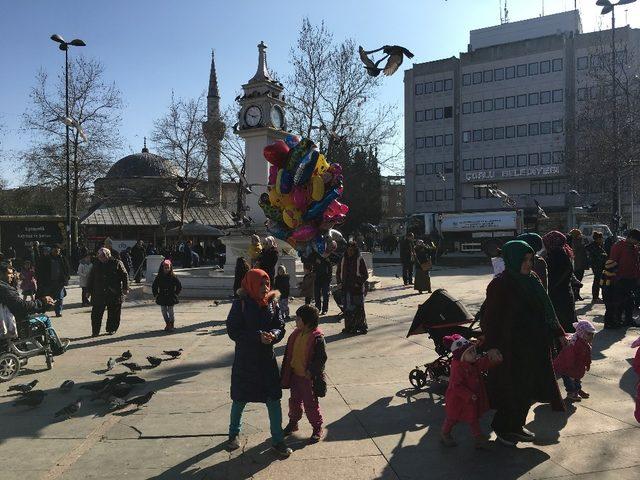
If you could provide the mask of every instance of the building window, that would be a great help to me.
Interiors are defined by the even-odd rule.
[[[454,199],[454,193],[453,189],[448,189],[446,190],[445,191],[445,199],[449,201]]]
[[[420,122],[424,121],[425,116],[423,110],[421,110],[415,112],[415,118],[416,122]]]
[[[444,82],[444,90],[447,91],[448,91],[453,89],[453,80],[451,79],[445,79]]]
[[[553,154],[553,163],[555,164],[559,164],[563,163],[564,157],[564,153],[561,151],[554,151]]]
[[[453,173],[454,169],[453,166],[453,162],[445,162],[444,166],[445,170],[445,173]]]
[[[473,75],[473,84],[480,84],[482,81],[482,72],[474,72]]]
[[[474,158],[473,160],[473,164],[474,170],[482,170],[482,158]]]
[[[557,89],[552,91],[552,100],[554,103],[558,103],[563,101],[563,89]]]
[[[505,164],[505,157],[503,156],[498,156],[494,158],[495,166],[496,169],[500,168],[504,168]]]
[[[530,93],[528,96],[528,102],[529,106],[538,105],[539,103],[539,93],[537,92],[533,92],[535,93]]]
[[[504,109],[505,104],[504,101],[504,97],[499,97],[494,99],[494,106],[495,110],[500,110]]]
[[[542,74],[546,74],[550,72],[551,70],[551,62],[548,60],[544,61],[541,61],[540,64],[540,73]]]
[[[443,81],[441,80],[439,80],[434,82],[434,92],[439,92],[443,91]]]
[[[433,120],[434,116],[434,114],[433,109],[428,109],[426,110],[425,111],[425,119],[426,121],[430,121]]]
[[[434,172],[434,165],[432,164],[426,164],[425,167],[425,175],[432,175]]]
[[[452,146],[453,144],[453,134],[446,134],[444,137],[444,145],[447,146]]]
[[[517,107],[526,107],[527,105],[527,96],[526,94],[522,94],[517,96]]]
[[[465,114],[470,114],[472,111],[472,106],[471,102],[464,102],[462,105],[462,113]]]
[[[471,131],[464,131],[462,135],[462,139],[463,143],[469,143],[471,140]]]
[[[515,66],[505,67],[505,78],[507,79],[511,79],[515,78]]]
[[[443,108],[436,108],[434,111],[434,118],[437,120],[443,119],[444,115],[444,111]]]
[[[482,141],[482,130],[480,129],[475,129],[477,130],[473,130],[473,142],[478,142]]]
[[[505,128],[505,134],[506,138],[514,138],[515,136],[515,126],[508,126],[506,127]]]
[[[506,158],[506,166],[507,168],[511,168],[515,167],[516,163],[516,159],[515,155],[508,155],[504,158]]]
[[[424,93],[427,94],[429,94],[433,92],[433,82],[428,82],[426,83],[425,84]]]
[[[433,136],[427,136],[429,137],[425,137],[425,147],[428,148],[432,148],[433,146]]]
[[[561,58],[556,58],[558,59],[553,59],[552,65],[552,69],[555,73],[556,72],[562,71],[563,67],[563,59]]]
[[[540,104],[547,104],[551,102],[551,91],[544,91],[540,92]]]
[[[425,195],[427,203],[428,202],[433,201],[433,191],[431,190],[427,190],[426,192],[425,190]]]
[[[443,145],[443,135],[437,135],[435,136],[434,137],[434,141],[435,147],[442,147]]]
[[[522,77],[527,76],[527,65],[525,64],[520,64],[522,65],[517,65],[516,73],[517,77]]]
[[[589,65],[589,57],[587,56],[577,57],[577,70],[583,70],[588,69]]]
[[[504,139],[505,134],[504,127],[495,127],[494,130],[494,139],[497,140]]]
[[[481,113],[482,111],[482,101],[474,101],[473,104],[473,113]]]
[[[494,69],[494,80],[497,81],[502,81],[504,78],[504,69],[502,68],[497,68],[499,69]]]
[[[442,173],[443,167],[443,163],[439,162],[434,164],[434,169],[433,173],[435,174],[439,174]]]
[[[424,164],[418,164],[416,167],[416,175],[420,176],[423,175],[424,175]]]
[[[493,70],[488,70],[483,72],[483,82],[487,83],[493,81]]]
[[[494,161],[493,157],[484,157],[484,159],[483,163],[484,169],[492,169],[494,168],[493,164],[494,165],[493,161]]]
[[[442,189],[439,189],[434,191],[434,200],[437,201],[442,201],[444,197],[444,193]]]
[[[527,136],[528,128],[526,124],[521,124],[517,126],[517,136],[519,137],[523,137]]]
[[[553,195],[562,194],[566,192],[566,180],[531,180],[531,195]]]
[[[584,101],[588,99],[588,88],[584,87],[582,88],[578,88],[577,91],[577,100],[580,101]]]
[[[493,110],[493,101],[492,99],[488,99],[483,101],[483,109],[485,112],[489,112]]]
[[[453,107],[451,106],[447,106],[449,107],[444,107],[444,118],[452,118],[453,114]]]
[[[484,141],[488,141],[493,140],[493,128],[485,128],[483,131],[483,137]]]
[[[530,136],[534,136],[539,134],[539,124],[537,123],[530,123],[528,126],[528,135]]]
[[[425,138],[423,137],[417,137],[416,140],[416,147],[417,149],[421,149],[425,147]]]
[[[506,105],[506,109],[510,109],[515,108],[515,96],[507,96],[505,99]]]
[[[563,120],[554,120],[552,124],[552,129],[553,133],[562,133],[563,131]]]
[[[551,152],[542,152],[540,155],[540,161],[541,165],[547,165],[551,164]]]
[[[533,153],[529,154],[529,165],[531,166],[535,166],[539,164],[539,154],[537,153]]]
[[[517,166],[519,167],[523,167],[527,165],[527,155],[525,154],[521,154],[517,155]]]
[[[551,122],[547,121],[548,122],[540,122],[540,133],[541,135],[550,134],[551,132]]]
[[[462,80],[463,86],[467,86],[471,85],[471,74],[463,74]]]
[[[416,202],[424,202],[424,191],[416,191]]]
[[[472,160],[470,159],[464,159],[463,162],[463,170],[466,171],[470,171],[472,168]]]
[[[535,63],[529,63],[528,68],[528,75],[538,75],[539,71],[539,63],[537,62],[533,62]]]
[[[418,95],[422,95],[424,92],[424,84],[420,83],[419,83],[415,85],[415,94]]]

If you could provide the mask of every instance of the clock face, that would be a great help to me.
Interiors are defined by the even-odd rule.
[[[274,127],[274,128],[281,129],[284,124],[284,114],[281,108],[277,106],[271,107],[270,115],[271,121]]]
[[[245,121],[248,126],[254,127],[260,124],[262,117],[262,113],[261,109],[257,106],[250,106],[245,113]]]

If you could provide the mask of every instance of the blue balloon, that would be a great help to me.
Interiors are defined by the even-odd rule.
[[[314,249],[317,253],[321,255],[325,252],[326,246],[325,240],[323,236],[322,235],[318,235],[315,239],[313,245]]]
[[[294,179],[294,185],[298,186],[303,185],[307,183],[311,177],[316,167],[317,162],[319,157],[319,152],[316,150],[312,150],[305,155],[302,159],[296,171]]]
[[[291,173],[287,170],[283,170],[281,176],[280,189],[281,193],[286,194],[290,193],[292,189],[293,185],[293,177]]]
[[[287,135],[285,139],[285,143],[290,147],[288,148],[293,148],[298,144],[300,140],[298,136],[292,135]]]
[[[321,216],[332,201],[340,196],[340,194],[337,189],[333,189],[326,193],[323,199],[317,202],[312,202],[309,209],[304,214],[302,218],[305,222]]]

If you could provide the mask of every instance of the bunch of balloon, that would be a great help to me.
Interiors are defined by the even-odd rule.
[[[301,258],[306,258],[314,252],[327,258],[335,257],[344,239],[341,233],[333,227],[345,221],[349,207],[339,201],[343,191],[343,182],[342,167],[337,163],[329,163],[325,156],[320,152],[312,140],[289,134],[285,140],[279,140],[265,147],[263,153],[266,160],[269,164],[268,191],[262,194],[259,200],[259,204],[268,219],[266,224],[270,233],[275,237],[286,241],[296,249]]]

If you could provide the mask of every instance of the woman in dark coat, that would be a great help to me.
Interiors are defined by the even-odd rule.
[[[271,236],[269,236],[264,239],[261,252],[258,258],[258,262],[259,268],[268,274],[271,284],[273,284],[275,279],[275,269],[279,257],[277,245],[275,238]]]
[[[577,321],[575,310],[575,302],[574,295],[571,283],[574,277],[573,262],[572,264],[573,252],[567,243],[566,236],[560,232],[556,231],[552,231],[543,236],[543,240],[546,251],[546,259],[548,267],[548,291],[558,319],[561,325],[566,332],[574,332],[573,323]]]
[[[506,270],[492,280],[487,289],[487,297],[483,307],[481,326],[484,338],[482,347],[486,350],[498,349],[503,357],[503,363],[488,371],[487,388],[492,408],[497,410],[492,423],[493,429],[502,443],[513,445],[519,441],[533,441],[535,436],[524,428],[528,411],[534,402],[550,403],[555,410],[563,411],[564,407],[552,365],[551,350],[554,338],[564,339],[564,332],[557,320],[550,299],[536,275],[531,275],[534,251],[526,242],[516,240],[507,243],[501,248]]]
[[[425,291],[431,294],[431,283],[429,270],[431,267],[431,260],[430,253],[425,244],[422,240],[417,240],[415,244],[415,267],[414,290],[417,290],[421,294]]]
[[[174,271],[170,260],[165,259],[161,264],[157,275],[152,285],[152,292],[157,304],[161,306],[161,312],[165,321],[165,326],[164,331],[171,332],[175,330],[175,321],[174,306],[179,303],[179,295],[182,289],[181,283]]]
[[[270,291],[270,282],[267,273],[259,269],[252,269],[245,274],[239,294],[239,298],[234,300],[226,322],[228,335],[236,343],[231,382],[231,396],[232,402],[228,446],[229,451],[240,447],[238,438],[241,428],[241,420],[243,411],[247,402],[266,403],[270,422],[273,447],[276,453],[283,457],[288,457],[291,452],[284,441],[284,435],[282,429],[282,414],[280,400],[282,395],[278,365],[272,346],[281,341],[285,334],[285,325],[281,318],[277,301],[278,291]]]
[[[543,248],[543,244],[542,237],[536,233],[531,232],[522,234],[517,237],[517,240],[521,240],[527,243],[535,252],[533,260],[533,270],[540,280],[546,291],[548,291],[548,268],[546,260],[539,255],[539,253]]]
[[[368,276],[368,272],[366,264],[359,251],[355,242],[350,241],[343,257],[337,267],[336,276],[337,282],[342,291],[344,306],[345,327],[341,333],[354,334],[366,334],[368,330],[364,305],[365,287]]]

